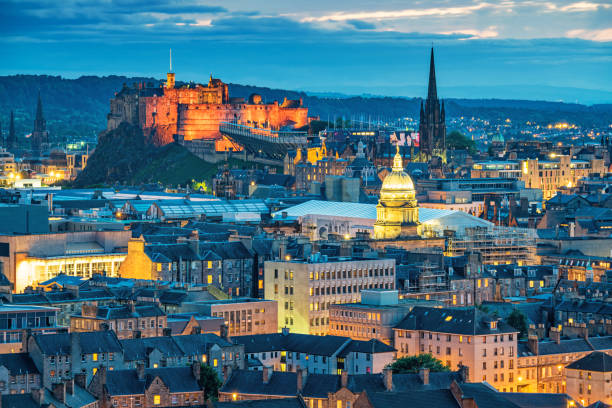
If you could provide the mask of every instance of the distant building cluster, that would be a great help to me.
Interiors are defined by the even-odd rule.
[[[225,163],[212,178],[209,192],[151,186],[76,189],[48,187],[51,172],[69,180],[87,164],[88,151],[79,156],[53,151],[40,104],[28,155],[11,142],[0,153],[0,381],[1,407],[112,408],[230,407],[373,408],[396,406],[474,407],[604,407],[612,405],[612,205],[609,137],[587,147],[495,135],[487,152],[457,144],[457,133],[447,132],[449,107],[439,100],[432,49],[427,97],[421,109],[418,129],[404,129],[384,124],[328,124],[319,132],[300,101],[265,103],[257,94],[244,101],[229,97],[228,85],[212,77],[207,85],[177,84],[171,71],[163,88],[141,85],[120,90],[112,99],[108,130],[127,122],[141,127],[150,143],[161,145],[177,141],[204,158],[222,149]],[[255,169],[237,168],[230,159],[238,157],[262,165]]]

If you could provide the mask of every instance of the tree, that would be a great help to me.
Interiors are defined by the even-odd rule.
[[[516,329],[520,331],[519,336],[521,339],[527,335],[528,331],[527,319],[525,315],[518,309],[514,309],[510,315],[506,319],[506,323]]]
[[[421,354],[416,356],[410,356],[397,359],[396,361],[389,366],[392,369],[393,373],[417,373],[420,368],[428,368],[432,372],[447,372],[451,370],[440,361],[431,354]]]
[[[204,394],[205,400],[216,400],[218,397],[218,391],[222,384],[215,369],[208,365],[202,363],[200,373],[200,384],[204,390]]]
[[[473,154],[477,152],[474,141],[469,139],[463,134],[456,130],[454,130],[448,134],[446,138],[446,144],[447,148],[451,149],[460,150],[466,150]]]

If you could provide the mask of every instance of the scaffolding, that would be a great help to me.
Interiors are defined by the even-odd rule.
[[[448,247],[454,256],[462,255],[466,252],[479,252],[482,256],[483,264],[492,265],[510,264],[527,265],[537,263],[536,252],[536,231],[532,229],[497,226],[492,227],[482,227],[466,228],[462,235],[457,235],[448,238],[451,242]]]

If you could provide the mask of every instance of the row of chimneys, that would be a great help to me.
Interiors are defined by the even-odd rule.
[[[297,378],[297,391],[301,392],[305,385],[307,379],[308,373],[307,369],[303,369],[298,366],[296,370]],[[392,369],[387,367],[388,368],[383,369],[383,378],[385,389],[388,391],[394,391],[393,380],[393,374]],[[419,377],[423,385],[429,385],[430,368],[420,368],[418,372]],[[272,367],[264,366],[262,371],[263,377],[263,384],[268,384],[272,378],[273,372]],[[468,382],[469,378],[469,370],[467,366],[460,366],[459,373],[461,382]],[[348,373],[346,370],[342,370],[341,375],[341,387],[346,388],[348,385]],[[224,368],[224,381],[228,381],[231,376],[232,368],[228,366]]]
[[[51,392],[54,398],[58,401],[64,404],[66,403],[66,398],[67,394],[71,395],[75,395],[75,385],[85,389],[86,387],[86,373],[76,373],[73,379],[63,381],[63,382],[53,384]],[[45,401],[45,388],[43,388],[32,390],[31,393],[33,400],[40,406],[46,405],[49,401]]]

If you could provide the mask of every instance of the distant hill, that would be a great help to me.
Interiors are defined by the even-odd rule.
[[[106,127],[106,116],[109,110],[109,100],[125,83],[146,82],[161,83],[153,78],[114,76],[84,76],[77,79],[67,79],[56,76],[36,75],[17,75],[13,76],[0,76],[0,125],[5,133],[8,128],[9,111],[15,110],[17,136],[22,138],[31,131],[35,111],[37,92],[41,92],[47,125],[53,139],[60,142],[75,138],[94,137]],[[491,120],[505,118],[520,122],[529,120],[544,123],[563,121],[589,126],[607,126],[612,116],[612,104],[588,106],[568,103],[537,101],[488,99],[447,99],[446,104],[447,117],[473,116]],[[265,101],[303,98],[305,106],[309,107],[311,115],[318,115],[323,119],[343,116],[347,118],[359,116],[390,119],[408,116],[417,117],[421,99],[417,98],[346,96],[333,93],[317,96],[299,92],[236,84],[230,84],[230,96],[247,97],[252,93],[260,93]]]
[[[192,184],[192,181],[204,182],[209,189],[212,187],[212,179],[225,163],[221,162],[217,164],[206,162],[193,154],[181,145],[174,143],[161,147],[156,147],[145,143],[144,137],[141,130],[137,127],[123,123],[116,129],[110,132],[103,133],[100,137],[98,145],[89,160],[86,168],[73,183],[73,187],[85,187],[120,184],[127,185],[160,184],[164,186],[184,186]],[[232,158],[227,162],[231,168],[263,168],[263,165]]]

